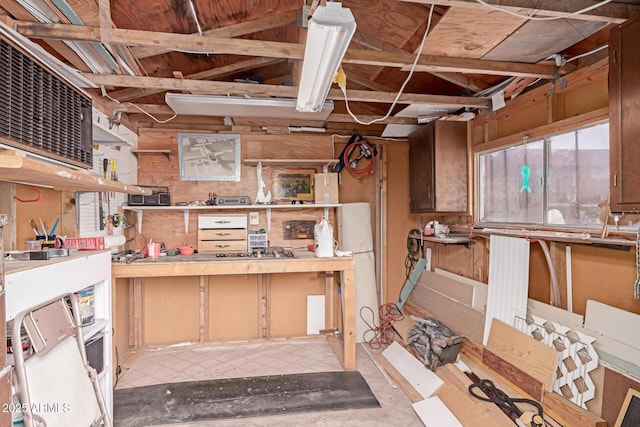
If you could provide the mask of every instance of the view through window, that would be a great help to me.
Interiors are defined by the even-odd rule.
[[[600,209],[597,205],[609,198],[609,135],[608,122],[604,122],[525,143],[520,145],[479,154],[479,222],[501,222],[531,224],[560,225],[580,227],[599,227],[603,225],[599,218]]]

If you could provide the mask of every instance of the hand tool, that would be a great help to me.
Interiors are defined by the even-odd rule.
[[[53,228],[51,230],[51,235],[55,235],[55,232],[59,223],[60,219],[60,217],[58,216],[55,223],[54,224]]]

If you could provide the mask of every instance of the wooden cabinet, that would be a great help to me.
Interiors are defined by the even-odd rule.
[[[202,215],[198,217],[198,252],[247,252],[247,215],[221,214],[213,216],[206,216]]]
[[[467,122],[436,121],[423,126],[409,135],[409,166],[410,208],[411,212],[467,212],[468,206]]]
[[[640,50],[637,45],[640,37],[640,19],[634,19],[612,29],[610,34],[609,51],[609,89],[610,111],[610,201],[611,211],[640,211],[640,144],[638,140],[640,136],[640,71]]]

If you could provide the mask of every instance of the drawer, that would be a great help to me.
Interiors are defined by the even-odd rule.
[[[198,240],[246,240],[247,234],[247,229],[198,229]]]
[[[206,241],[198,241],[198,252],[247,252],[247,240],[223,241],[208,240]]]
[[[221,214],[219,215],[202,215],[198,216],[198,229],[215,229],[224,228],[247,229],[247,215],[229,214],[227,215]]]

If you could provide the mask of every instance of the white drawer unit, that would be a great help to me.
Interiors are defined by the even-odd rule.
[[[247,241],[247,229],[248,219],[247,215],[229,214],[220,214],[218,215],[200,215],[198,218],[198,252],[245,252],[248,250]]]

